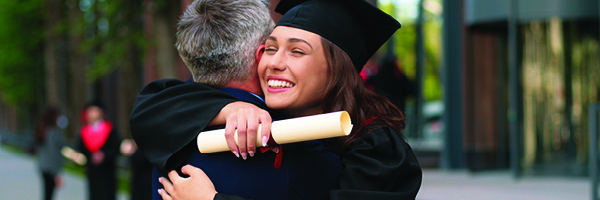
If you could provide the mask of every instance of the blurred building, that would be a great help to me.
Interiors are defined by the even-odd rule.
[[[467,169],[473,171],[493,169],[512,169],[514,176],[529,175],[551,175],[584,176],[588,175],[589,147],[588,143],[589,127],[588,106],[600,103],[600,61],[599,38],[600,1],[596,0],[467,0],[457,1],[443,0],[443,53],[442,70],[443,104],[438,106],[442,108],[442,134],[434,135],[428,144],[424,137],[432,126],[423,115],[436,107],[426,103],[418,103],[418,126],[426,126],[414,134],[409,134],[409,140],[427,167],[438,167],[452,169]],[[417,59],[422,58],[423,52],[417,52]],[[416,79],[422,83],[422,78],[417,75]]]

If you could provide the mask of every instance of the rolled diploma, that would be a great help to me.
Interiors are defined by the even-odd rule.
[[[345,111],[339,111],[335,112],[302,117],[283,120],[273,122],[271,128],[271,136],[277,144],[283,144],[327,138],[343,136],[349,135],[352,129],[352,124],[349,114]],[[225,129],[219,129],[217,130],[207,131],[199,133],[197,140],[198,149],[202,153],[211,153],[229,151],[225,136]],[[262,146],[261,137],[257,137],[256,145],[258,147]],[[237,144],[237,131],[235,138]],[[258,133],[260,134],[260,127],[259,125]]]

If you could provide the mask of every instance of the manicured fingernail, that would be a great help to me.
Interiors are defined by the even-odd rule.
[[[162,189],[158,189],[157,192],[160,194],[162,194]]]
[[[254,151],[250,151],[248,152],[251,158],[252,157],[253,157],[255,153]]]
[[[158,180],[160,183],[162,181],[162,177],[159,177]]]
[[[238,159],[240,157],[238,152],[237,151],[233,151],[233,153]]]
[[[265,147],[266,147],[268,141],[268,137],[267,136],[263,136],[262,139],[262,146]]]
[[[247,159],[247,153],[241,153],[242,158],[245,160]]]
[[[275,153],[279,153],[280,151],[280,149],[279,148],[275,148]]]

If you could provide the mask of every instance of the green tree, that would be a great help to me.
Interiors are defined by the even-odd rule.
[[[43,61],[43,42],[44,36],[43,5],[43,1],[39,0],[25,0],[21,1],[5,0],[0,0],[0,42],[0,93],[6,103],[10,105],[20,105],[22,106],[35,105],[38,99],[43,99],[44,68]]]

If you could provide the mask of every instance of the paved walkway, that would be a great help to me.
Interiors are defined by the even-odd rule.
[[[34,158],[29,155],[7,152],[0,143],[0,200],[37,200],[42,199],[42,187],[41,177]],[[64,184],[63,187],[56,191],[55,198],[53,199],[62,200],[85,200],[87,197],[87,191],[86,180],[82,177],[72,175],[63,171],[62,175]],[[127,199],[125,194],[120,194],[118,199],[123,200]]]
[[[589,178],[557,177],[525,177],[517,180],[513,178],[509,171],[491,172],[479,172],[475,174],[467,172],[450,172],[438,170],[424,170],[424,176],[423,185],[417,197],[418,200],[587,200],[591,199],[591,184]]]
[[[418,195],[417,200],[585,200],[590,199],[590,186],[589,179],[585,178],[541,177],[526,177],[515,181],[508,171],[496,172],[482,172],[475,174],[459,171],[424,170],[424,176],[423,185]],[[0,200],[41,200],[41,179],[34,159],[27,155],[7,152],[0,144]],[[63,173],[65,185],[57,193],[54,199],[63,200],[84,200],[86,196],[86,187],[84,178]],[[119,199],[123,200],[127,199],[125,194],[120,194]]]

